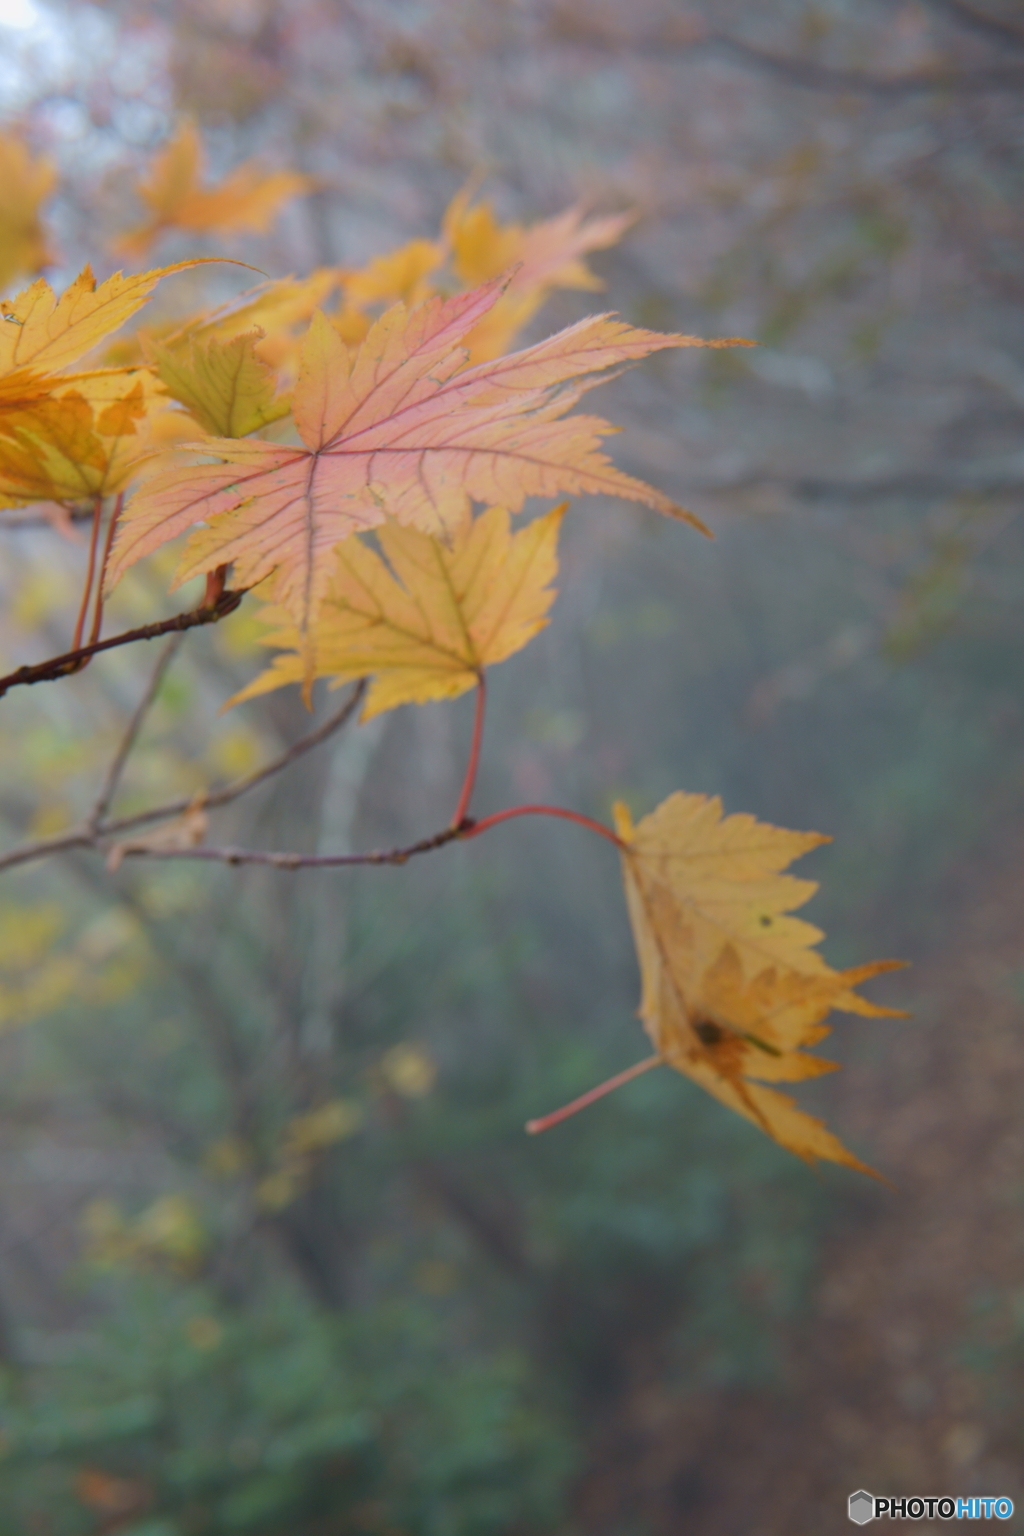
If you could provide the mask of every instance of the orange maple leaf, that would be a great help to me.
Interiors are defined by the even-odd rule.
[[[163,396],[154,396],[155,380],[145,369],[133,374],[114,371],[48,379],[51,392],[44,398],[0,415],[0,495],[16,502],[50,500],[69,505],[86,498],[111,494],[121,489],[153,447],[151,430],[170,409]]]
[[[709,341],[637,329],[609,315],[593,316],[521,352],[467,369],[461,339],[497,302],[505,283],[497,280],[445,301],[436,297],[411,312],[399,303],[377,321],[354,357],[325,316],[315,315],[304,342],[292,408],[301,446],[215,438],[194,446],[222,462],[170,468],[145,480],[126,511],[111,560],[111,583],[135,562],[203,519],[207,523],[187,544],[175,582],[233,561],[235,583],[250,587],[276,572],[273,598],[293,615],[303,646],[334,569],[325,557],[345,536],[382,524],[386,516],[429,533],[450,536],[467,515],[471,501],[492,502],[518,512],[527,497],[579,492],[622,496],[704,527],[656,489],[616,468],[598,447],[613,427],[598,417],[564,415],[607,372],[666,348],[744,344],[731,339]]]
[[[463,284],[474,287],[515,267],[514,275],[501,299],[464,340],[473,362],[485,361],[507,350],[517,332],[523,328],[557,287],[598,291],[604,286],[581,258],[587,253],[614,245],[635,220],[633,213],[587,217],[582,206],[574,206],[553,217],[530,226],[498,223],[489,202],[471,206],[468,192],[455,197],[443,217],[443,233],[450,246],[453,271]]]
[[[159,235],[170,228],[192,233],[229,232],[240,230],[266,231],[284,202],[311,189],[313,184],[309,177],[290,171],[267,172],[250,160],[239,166],[214,187],[202,186],[205,156],[201,137],[195,125],[186,119],[172,139],[154,159],[148,178],[138,184],[135,191],[150,211],[150,218],[143,224],[121,236],[114,247],[123,255],[136,257],[144,253]]]

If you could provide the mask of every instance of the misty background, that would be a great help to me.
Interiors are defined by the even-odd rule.
[[[251,154],[317,179],[266,236],[215,244],[274,276],[367,258],[436,229],[450,198],[473,177],[504,219],[537,220],[576,202],[638,216],[619,246],[591,258],[606,294],[556,293],[526,340],[606,306],[645,327],[755,338],[757,350],[657,357],[608,386],[599,409],[623,427],[612,454],[705,519],[714,541],[636,507],[578,498],[565,522],[559,596],[549,629],[493,676],[475,812],[544,799],[606,820],[615,797],[643,813],[676,788],[722,795],[726,809],[834,837],[798,870],[823,883],[809,910],[834,966],[897,955],[913,967],[871,988],[908,1020],[838,1020],[826,1050],[845,1071],[799,1093],[890,1186],[827,1166],[813,1173],[674,1074],[655,1072],[537,1139],[523,1125],[644,1055],[636,966],[614,854],[572,825],[524,821],[399,869],[290,873],[128,862],[113,874],[86,853],[6,873],[0,901],[0,1510],[5,1528],[35,1536],[678,1536],[799,1536],[845,1529],[847,1493],[1024,1495],[1024,1162],[1022,668],[1024,21],[1012,0],[708,0],[691,8],[655,0],[204,0],[99,5],[0,3],[0,111],[63,172],[48,218],[58,288],[89,259],[106,276],[110,232],[137,217],[131,181],[185,113],[201,124],[215,178]],[[215,821],[218,842],[327,852],[390,845],[444,826],[459,791],[473,712],[468,700],[400,711],[340,735]],[[127,808],[247,772],[311,727],[298,698],[284,693],[218,714],[257,665],[243,612],[187,639],[169,672],[123,792]],[[58,830],[84,811],[156,658],[139,647],[99,659],[85,675],[5,698],[0,787],[6,846]],[[63,648],[85,548],[32,525],[3,532],[1,652],[8,667]],[[294,1121],[330,1099],[352,1115],[300,1184],[268,1190]],[[229,268],[180,279],[154,312],[214,301],[247,285]],[[115,599],[124,622],[140,622],[169,601],[152,573]],[[161,264],[215,247],[172,235],[152,253]]]

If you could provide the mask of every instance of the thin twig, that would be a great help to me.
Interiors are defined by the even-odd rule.
[[[808,501],[841,498],[862,502],[886,496],[912,496],[931,497],[949,495],[964,491],[987,495],[1020,497],[1024,476],[1019,470],[967,465],[934,470],[909,469],[884,475],[843,479],[808,475],[783,475],[753,472],[728,480],[706,480],[693,487],[701,495],[730,495],[764,488],[777,490]]]
[[[477,821],[467,818],[415,843],[389,849],[348,854],[320,855],[252,849],[230,846],[148,847],[142,845],[125,847],[123,855],[164,859],[188,859],[239,866],[252,864],[288,870],[357,866],[403,865],[411,858],[430,852],[456,841],[472,839],[493,827],[513,818],[530,815],[553,816],[571,821],[599,835],[622,851],[625,845],[611,829],[587,816],[568,809],[543,805],[528,805],[509,808]]]
[[[771,52],[724,33],[708,33],[706,43],[739,63],[762,71],[789,85],[820,91],[834,91],[892,99],[898,99],[936,93],[967,94],[986,93],[993,90],[1020,89],[1024,82],[1024,68],[1018,65],[993,66],[961,71],[953,69],[918,71],[889,75],[833,67]]]
[[[69,832],[38,840],[15,848],[0,858],[0,871],[40,860],[48,857],[81,849],[87,849],[95,846],[95,838],[86,830],[76,829]]]
[[[686,52],[711,51],[796,88],[849,93],[893,100],[936,93],[969,94],[1020,88],[1024,81],[1024,67],[1016,64],[987,66],[966,70],[946,68],[888,74],[829,66],[759,47],[729,33],[717,31],[698,20],[673,28],[640,39],[600,26],[589,28],[573,25],[573,41],[665,61]],[[965,20],[966,6],[954,7]],[[974,12],[972,18],[976,22],[981,19]],[[1016,35],[1011,29],[1007,39]]]
[[[12,687],[57,679],[77,671],[85,660],[98,653],[139,641],[146,640],[218,622],[236,609],[245,595],[244,591],[225,592],[212,608],[200,608],[176,615],[70,651],[33,666],[24,666],[0,679],[0,698]]]
[[[929,5],[952,20],[981,34],[996,42],[1024,48],[1024,26],[981,12],[964,0],[928,0]]]
[[[124,857],[179,858],[226,864],[233,866],[258,865],[286,870],[356,866],[402,865],[415,856],[429,852],[469,835],[465,826],[447,828],[415,843],[390,849],[351,854],[319,855],[251,849],[229,846],[204,846],[181,848],[146,847],[141,845],[129,845],[124,850]]]
[[[62,834],[21,846],[0,857],[0,871],[61,853],[97,847],[100,840],[157,821],[170,819],[186,812],[194,803],[194,796],[173,801],[113,820],[100,820],[93,830],[89,824]],[[344,705],[318,727],[255,772],[205,796],[203,803],[205,808],[213,808],[227,804],[241,797],[329,738],[351,718],[364,697],[366,684],[364,679],[358,683]]]
[[[96,835],[119,785],[121,777],[142,725],[156,697],[164,677],[184,638],[182,632],[172,636],[161,653],[147,686],[130,720],[115,754],[109,765],[105,778],[87,823],[89,830]]]
[[[367,684],[365,679],[358,682],[343,706],[324,721],[321,725],[251,774],[206,794],[202,802],[204,809],[209,810],[228,804],[246,794],[260,784],[281,772],[299,758],[322,743],[348,722],[363,700]],[[195,796],[189,796],[118,819],[104,822],[98,830],[100,836],[114,835],[154,821],[170,819],[186,812],[195,802]]]

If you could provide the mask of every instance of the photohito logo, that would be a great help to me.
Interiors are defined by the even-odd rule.
[[[966,1497],[940,1497],[880,1498],[862,1489],[848,1496],[848,1518],[859,1526],[879,1517],[906,1519],[938,1518],[943,1519],[1009,1519],[1014,1513],[1014,1501],[1007,1497],[978,1496]]]

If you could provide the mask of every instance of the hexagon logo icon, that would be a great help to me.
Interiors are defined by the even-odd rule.
[[[860,1525],[867,1523],[874,1518],[874,1496],[865,1490],[861,1489],[849,1496],[848,1505],[848,1515],[850,1520]]]

